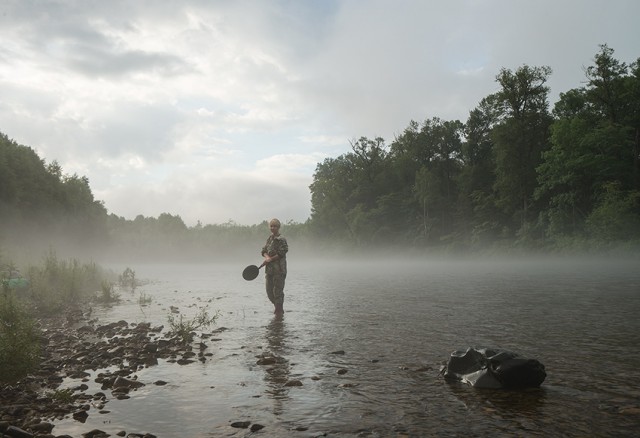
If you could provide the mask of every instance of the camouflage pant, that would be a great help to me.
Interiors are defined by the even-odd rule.
[[[266,289],[267,295],[270,301],[274,304],[283,304],[284,298],[284,290],[286,274],[285,275],[279,274],[268,274],[265,276],[266,280]]]

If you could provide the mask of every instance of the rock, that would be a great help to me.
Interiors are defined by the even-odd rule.
[[[158,386],[162,386],[167,384],[167,382],[162,380],[159,380],[153,383]]]
[[[151,343],[148,343],[143,346],[143,350],[149,353],[153,353],[157,352],[158,348],[158,343],[154,342],[149,342]]]
[[[74,419],[81,422],[82,423],[84,423],[88,417],[89,413],[85,410],[80,410],[75,412],[72,415]]]
[[[299,380],[291,380],[287,382],[286,382],[284,386],[288,387],[299,386],[303,386],[303,383]]]
[[[14,438],[32,438],[35,436],[34,435],[24,430],[14,426],[9,426],[4,433],[6,436]]]
[[[53,430],[54,426],[53,424],[46,422],[40,422],[31,426],[30,427],[34,432],[43,433],[49,433]]]
[[[121,356],[124,352],[125,348],[124,347],[120,345],[121,346],[117,346],[107,351],[108,354],[113,357]]]
[[[145,386],[144,383],[134,380],[129,379],[119,376],[115,379],[115,380],[113,384],[113,388],[136,388],[140,387]]]
[[[343,350],[339,350],[335,351],[328,354],[339,355],[344,355],[345,353],[345,351]]]
[[[90,431],[83,434],[81,435],[85,438],[99,438],[106,437],[110,436],[110,435],[103,431],[98,429],[94,429]]]
[[[239,421],[231,423],[231,427],[245,429],[249,427],[251,423],[250,421]]]
[[[342,368],[337,370],[337,374],[342,375],[347,373],[349,371],[346,369]]]
[[[255,363],[258,365],[271,365],[277,363],[277,359],[274,357],[262,357]]]
[[[259,424],[252,424],[250,428],[251,432],[256,432],[264,428],[264,426]]]

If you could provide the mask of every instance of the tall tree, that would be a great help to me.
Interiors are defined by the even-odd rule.
[[[351,195],[355,189],[354,165],[349,154],[345,154],[335,158],[328,158],[317,165],[313,177],[313,181],[309,188],[311,193],[311,223],[316,233],[324,236],[351,240],[355,237],[346,218],[348,213],[353,207],[351,199]]]
[[[548,205],[545,213],[549,235],[554,237],[582,235],[590,215],[598,208],[598,217],[603,217],[605,210],[609,215],[615,209],[611,206],[629,205],[622,202],[611,202],[612,198],[622,199],[626,196],[636,200],[635,194],[626,191],[638,189],[636,184],[637,166],[638,104],[635,92],[640,83],[638,74],[627,75],[627,65],[613,58],[613,50],[604,45],[594,59],[594,65],[587,68],[585,72],[588,80],[586,86],[563,93],[553,109],[556,119],[551,128],[551,147],[544,155],[544,162],[538,167],[539,185],[535,195],[540,199],[545,199]],[[599,208],[604,202],[608,203],[606,208]],[[591,227],[602,231],[602,227]]]
[[[549,87],[545,85],[552,70],[548,67],[530,67],[525,65],[514,71],[504,69],[497,75],[496,80],[502,88],[494,97],[500,121],[493,131],[493,138],[495,143],[497,203],[501,208],[513,221],[510,225],[513,231],[524,233],[536,212],[531,212],[532,196],[537,183],[535,170],[542,160],[542,152],[548,148],[549,128],[552,120],[548,110],[548,99]]]
[[[465,236],[474,243],[482,242],[495,239],[499,233],[501,221],[499,213],[496,206],[494,193],[495,177],[495,163],[494,142],[492,136],[493,130],[499,120],[499,115],[495,102],[495,94],[482,99],[476,108],[471,111],[464,128],[464,134],[465,140],[462,145],[461,153],[462,167],[458,183],[460,190],[457,205],[457,211],[458,221]]]

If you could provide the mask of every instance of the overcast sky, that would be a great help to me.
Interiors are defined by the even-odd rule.
[[[180,1],[0,0],[0,131],[20,144],[33,147],[47,163],[57,159],[65,173],[88,176],[95,198],[104,201],[108,211],[131,220],[139,214],[156,217],[163,212],[180,215],[187,225],[233,222],[250,225],[274,217],[303,223],[310,215],[310,185],[317,162],[350,151],[350,139],[383,137],[388,144],[414,120],[420,122],[433,117],[464,121],[482,98],[498,90],[494,78],[502,67],[514,70],[523,65],[551,67],[551,102],[562,92],[584,85],[584,71],[604,42],[614,49],[616,58],[629,64],[640,57],[640,0],[349,0]]]

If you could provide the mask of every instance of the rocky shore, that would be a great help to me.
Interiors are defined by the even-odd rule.
[[[42,358],[39,368],[34,372],[15,384],[0,386],[0,437],[24,438],[33,437],[67,437],[55,434],[55,420],[72,417],[83,424],[88,416],[106,410],[110,400],[129,398],[131,392],[146,384],[165,385],[164,381],[148,382],[138,382],[136,372],[142,368],[155,365],[160,358],[183,366],[199,360],[204,362],[208,356],[206,340],[214,333],[224,331],[224,327],[203,335],[201,341],[186,345],[178,338],[169,338],[163,335],[163,326],[154,327],[147,323],[130,323],[123,321],[101,325],[95,320],[90,320],[81,310],[74,310],[61,317],[44,319],[39,321],[42,332]],[[144,431],[123,431],[117,432],[117,436],[153,438],[154,434]],[[81,436],[88,438],[96,438],[108,436],[103,430],[86,430]],[[59,389],[65,378],[79,379],[82,383],[74,387]],[[90,376],[102,389],[92,394],[88,393]],[[260,425],[246,425],[256,428]]]

